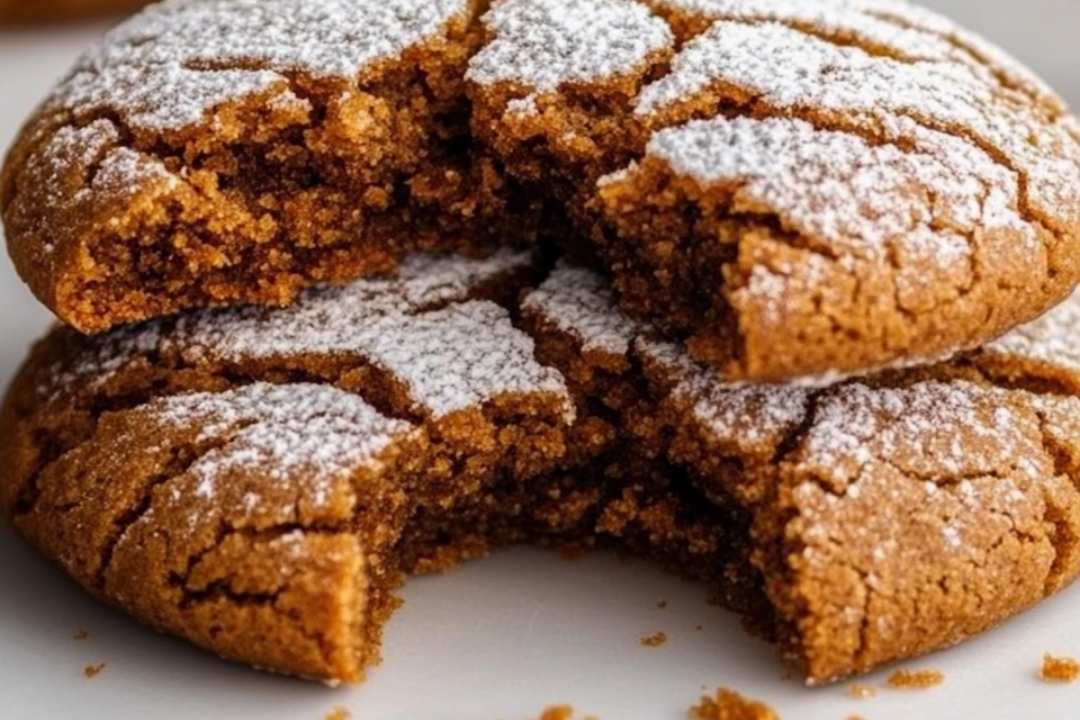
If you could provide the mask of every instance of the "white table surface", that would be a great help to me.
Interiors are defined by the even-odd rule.
[[[347,707],[358,720],[528,720],[549,704],[567,703],[602,720],[676,720],[704,690],[726,685],[769,702],[786,720],[841,720],[856,715],[874,720],[1032,717],[1061,720],[1080,717],[1080,686],[1047,686],[1035,678],[1043,652],[1080,655],[1080,588],[1068,591],[991,633],[904,667],[929,667],[945,672],[945,685],[928,691],[880,690],[873,700],[848,698],[845,685],[808,691],[785,674],[772,648],[744,634],[736,618],[706,603],[706,588],[674,579],[644,562],[626,563],[603,554],[571,562],[534,549],[508,551],[440,577],[415,580],[404,591],[406,603],[386,628],[385,659],[362,686],[336,690],[271,676],[223,662],[180,641],[159,636],[94,601],[5,529],[0,527],[0,718],[15,720],[74,718],[90,720],[224,718],[232,720],[319,720],[335,706]],[[1017,53],[1080,106],[1079,50],[1080,4],[1074,0],[993,1],[941,0],[932,4],[955,14]],[[103,29],[101,25],[0,34],[0,146],[6,146],[22,119],[83,46]],[[0,262],[0,380],[5,386],[32,341],[51,321],[21,285],[5,256]],[[643,647],[638,639],[659,629],[668,634],[668,643],[656,649]],[[107,662],[105,671],[92,681],[82,676],[85,664]],[[862,680],[881,686],[886,672]],[[72,639],[80,628],[90,632],[88,640]]]

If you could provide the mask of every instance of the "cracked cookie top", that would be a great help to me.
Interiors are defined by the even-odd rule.
[[[569,175],[580,180],[569,192],[614,276],[617,300],[633,315],[658,322],[667,333],[690,340],[689,351],[735,378],[773,382],[826,373],[857,374],[896,364],[926,363],[979,345],[1041,314],[1065,297],[1080,277],[1073,247],[1080,236],[1080,148],[1072,116],[1051,89],[1001,50],[927,10],[891,0],[654,0],[645,4],[673,29],[674,39],[645,46],[627,39],[629,58],[619,69],[592,62],[587,73],[569,60],[598,42],[611,45],[611,27],[623,27],[641,12],[632,2],[604,4],[606,21],[591,30],[571,31],[572,20],[530,14],[533,2],[505,2],[487,17],[492,40],[472,62],[472,94],[486,122],[477,130],[519,175],[558,184]],[[552,50],[542,81],[481,73],[488,49],[516,43],[523,48],[540,36]],[[506,14],[532,26],[529,34],[507,21]]]
[[[0,196],[11,256],[36,295],[69,324],[91,333],[193,307],[242,303],[287,304],[306,286],[385,272],[413,249],[475,250],[485,242],[457,227],[479,213],[466,160],[448,148],[464,134],[462,76],[471,45],[472,0],[302,1],[172,0],[151,6],[111,31],[79,60],[23,128],[4,165]],[[417,215],[434,215],[433,205],[447,212],[427,224],[410,221]],[[438,188],[428,186],[424,172],[440,179]]]
[[[501,292],[501,286],[530,268],[529,255],[503,251],[484,261],[432,256],[410,258],[395,279],[360,280],[346,287],[309,290],[293,307],[272,310],[256,307],[204,310],[86,338],[61,328],[39,346],[29,381],[19,381],[21,403],[48,408],[86,408],[111,403],[111,398],[204,391],[188,399],[171,397],[142,406],[142,412],[209,428],[232,427],[237,431],[235,454],[274,473],[279,466],[309,463],[318,466],[335,458],[346,469],[353,466],[352,456],[374,457],[389,438],[425,422],[456,422],[455,418],[523,397],[539,397],[561,422],[570,423],[575,414],[561,374],[534,361],[532,339],[514,328],[506,311],[483,296]],[[288,389],[235,390],[243,381],[274,381]],[[220,398],[206,388],[230,387]],[[304,428],[322,428],[316,441]],[[301,423],[287,419],[295,415],[308,418]],[[349,401],[347,389],[359,394]]]
[[[116,28],[80,59],[45,104],[49,110],[61,108],[77,117],[93,114],[120,117],[132,131],[163,132],[197,124],[221,104],[241,102],[245,96],[273,93],[273,103],[305,103],[288,89],[288,78],[297,74],[352,86],[384,62],[397,60],[405,50],[441,36],[452,21],[463,22],[469,10],[469,0],[321,0],[317,2],[298,0],[170,0],[153,6]]]
[[[593,256],[613,277],[617,301],[630,315],[649,321],[731,379],[765,382],[844,377],[939,360],[980,346],[1037,317],[1068,296],[1080,277],[1080,131],[1064,104],[1044,83],[998,48],[928,11],[894,0],[500,0],[489,5],[467,0],[361,2],[169,0],[124,23],[78,63],[27,126],[6,163],[0,194],[11,255],[36,294],[73,327],[90,333],[191,308],[236,304],[288,305],[307,287],[390,271],[416,249],[475,254],[558,235],[575,257]],[[551,212],[574,233],[545,229]]]
[[[994,345],[943,364],[814,388],[796,385],[759,386],[731,383],[711,368],[693,361],[682,346],[658,338],[656,330],[619,312],[609,286],[590,271],[563,265],[522,302],[524,317],[537,336],[542,357],[562,357],[577,392],[603,400],[622,415],[626,431],[646,447],[691,470],[705,491],[732,495],[756,512],[754,536],[760,545],[753,562],[766,576],[766,591],[795,637],[809,627],[828,631],[799,636],[787,650],[807,668],[811,681],[824,681],[953,641],[982,627],[980,618],[1009,615],[1071,582],[1080,570],[1080,548],[1073,530],[1080,526],[1080,463],[1080,403],[1077,364],[1071,341],[1079,331],[1080,293],[1037,322],[1017,330]],[[1032,569],[1022,580],[1000,582],[1019,562]],[[626,394],[645,394],[643,401],[626,403]]]
[[[378,654],[378,635],[401,571],[391,556],[409,521],[426,508],[440,511],[498,482],[520,482],[554,470],[564,458],[575,409],[561,374],[536,362],[531,338],[513,327],[509,313],[490,298],[507,299],[532,269],[529,255],[504,251],[486,260],[429,256],[407,260],[396,278],[358,281],[346,287],[310,290],[292,307],[203,310],[89,337],[59,327],[39,344],[8,396],[3,410],[0,454],[12,464],[2,487],[3,509],[22,530],[84,585],[148,622],[234,659],[329,681],[356,680]]]

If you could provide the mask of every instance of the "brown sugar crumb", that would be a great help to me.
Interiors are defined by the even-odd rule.
[[[691,720],[780,720],[776,712],[763,703],[743,697],[737,693],[725,688],[718,689],[715,699],[704,695],[699,704],[690,709],[689,716]]]
[[[105,662],[97,664],[90,664],[84,667],[84,674],[87,679],[92,679],[99,675],[107,667]]]
[[[650,635],[643,636],[640,641],[643,646],[656,648],[664,645],[667,641],[667,634],[661,631],[658,631]]]
[[[1045,654],[1039,676],[1043,681],[1051,683],[1074,683],[1080,676],[1080,662],[1070,657],[1057,657]]]
[[[538,720],[571,720],[574,712],[572,706],[566,705],[552,706],[545,709],[540,716]]]
[[[73,636],[73,640],[85,640],[89,638],[89,632],[84,629],[79,629]]]
[[[868,685],[860,684],[856,683],[849,686],[847,690],[847,695],[854,699],[869,699],[875,697],[877,693],[876,688]]]
[[[339,706],[335,708],[325,716],[325,720],[348,720],[352,717],[350,711],[346,708]]]
[[[888,686],[895,689],[927,689],[942,684],[945,676],[940,671],[932,670],[921,670],[917,671],[899,670],[890,675],[887,681]]]

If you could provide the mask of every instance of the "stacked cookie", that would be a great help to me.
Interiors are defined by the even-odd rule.
[[[716,587],[721,599],[801,666],[809,682],[829,681],[952,644],[992,626],[1070,583],[1080,571],[1080,354],[1071,344],[1080,322],[1080,126],[1050,89],[997,49],[931,13],[895,0],[501,0],[488,9],[467,0],[177,0],[148,8],[87,53],[28,122],[5,162],[0,197],[11,257],[33,291],[65,323],[37,345],[8,393],[1,422],[2,508],[21,533],[92,592],[144,621],[237,661],[330,682],[355,680],[378,658],[380,635],[404,576],[443,568],[509,543],[603,545],[646,555]]]

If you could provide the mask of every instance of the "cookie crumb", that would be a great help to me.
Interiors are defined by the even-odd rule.
[[[662,631],[658,631],[650,635],[643,636],[640,641],[643,646],[654,648],[664,645],[667,641],[667,635]]]
[[[350,720],[352,716],[350,712],[347,708],[341,706],[337,706],[325,716],[325,720]]]
[[[552,706],[545,709],[540,716],[538,720],[571,720],[574,711],[572,706],[568,705],[560,705],[558,706]]]
[[[698,631],[703,631],[703,625],[699,624],[695,626],[695,630]]]
[[[90,634],[86,629],[79,629],[73,636],[73,640],[85,640],[89,638]]]
[[[889,687],[896,689],[928,689],[942,684],[945,678],[942,672],[935,670],[920,670],[916,671],[898,670],[888,677],[887,683]]]
[[[869,699],[875,697],[877,693],[876,687],[856,683],[849,686],[847,690],[847,694],[850,698],[857,699]]]
[[[97,664],[87,664],[84,669],[85,678],[92,679],[99,675],[106,667],[106,663],[102,662]]]
[[[746,698],[733,691],[725,688],[718,689],[715,699],[707,696],[703,696],[700,703],[690,709],[688,717],[692,720],[780,720],[779,716],[768,706],[760,702]]]
[[[1052,683],[1074,683],[1080,676],[1080,662],[1070,657],[1056,657],[1045,653],[1039,677],[1045,682]]]
[[[658,609],[666,609],[668,606],[668,602],[665,600],[659,600],[656,605]]]

